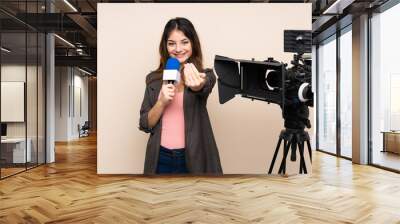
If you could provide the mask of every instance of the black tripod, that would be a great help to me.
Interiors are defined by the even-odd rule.
[[[291,129],[285,128],[287,129],[282,130],[280,134],[279,139],[273,158],[272,162],[270,166],[268,174],[272,173],[277,155],[279,151],[282,140],[284,140],[284,148],[283,146],[284,151],[283,158],[279,170],[278,174],[286,174],[286,159],[290,148],[291,150],[291,161],[296,161],[296,149],[299,148],[300,160],[300,166],[299,173],[302,174],[302,173],[307,174],[307,170],[304,158],[304,142],[308,143],[307,144],[310,160],[312,159],[310,140],[308,133],[302,129]]]

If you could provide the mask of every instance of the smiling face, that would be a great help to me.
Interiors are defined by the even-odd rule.
[[[159,46],[160,62],[158,67],[156,71],[162,72],[166,65],[168,58],[173,57],[177,59],[181,64],[192,62],[199,71],[204,71],[202,53],[200,41],[196,31],[192,23],[188,19],[180,17],[176,17],[168,21],[164,28]]]
[[[192,46],[191,42],[188,37],[185,36],[183,32],[177,29],[174,29],[170,34],[167,41],[167,49],[169,56],[178,59],[178,61],[182,64],[186,62],[192,55]]]

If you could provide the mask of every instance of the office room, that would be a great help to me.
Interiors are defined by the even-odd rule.
[[[81,0],[5,0],[0,2],[0,102],[1,137],[0,152],[0,223],[324,223],[399,223],[400,153],[400,109],[396,95],[400,93],[399,69],[396,64],[400,33],[395,27],[400,18],[400,3],[396,0],[288,0],[182,1],[157,0],[151,1]]]

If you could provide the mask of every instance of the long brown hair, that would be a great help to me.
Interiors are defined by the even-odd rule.
[[[185,36],[190,40],[192,48],[192,54],[188,61],[194,64],[199,71],[202,72],[204,71],[203,64],[203,60],[200,42],[196,31],[192,23],[188,19],[180,17],[176,17],[168,21],[164,29],[161,39],[159,47],[160,58],[160,62],[157,71],[160,72],[164,69],[166,62],[170,56],[169,56],[167,48],[167,42],[170,35],[172,31],[176,29],[184,33]]]

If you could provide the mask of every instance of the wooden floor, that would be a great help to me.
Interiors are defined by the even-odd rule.
[[[25,166],[24,168],[1,168],[1,176],[2,178],[18,173],[26,170]]]
[[[27,163],[26,167],[25,168],[25,164],[18,164],[18,167],[5,167],[7,168],[2,167],[0,171],[1,173],[1,178],[5,178],[9,176],[14,175],[18,173],[26,171],[28,169],[32,169],[38,166],[37,165],[36,163]]]
[[[290,177],[251,175],[215,177],[160,177],[154,178],[123,175],[117,176],[97,176],[96,171],[96,138],[90,137],[79,141],[56,145],[56,163],[39,167],[0,181],[0,223],[179,223],[349,223],[400,223],[400,175],[368,166],[352,165],[350,161],[336,158],[319,152],[314,154],[313,172],[312,176],[294,176]]]
[[[400,154],[398,154],[390,152],[383,152],[376,150],[378,151],[374,151],[373,158],[373,163],[379,165],[393,169],[398,170],[400,170]]]

